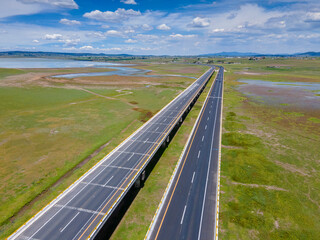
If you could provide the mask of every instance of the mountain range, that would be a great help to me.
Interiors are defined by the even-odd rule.
[[[13,57],[68,57],[66,56],[73,57],[80,57],[87,56],[85,57],[95,56],[99,56],[103,57],[107,56],[114,57],[143,57],[142,55],[120,54],[115,54],[93,53],[74,53],[52,52],[39,52],[17,51],[8,51],[4,52],[0,52],[0,56]],[[320,57],[320,52],[307,52],[291,54],[265,54],[250,52],[220,52],[218,53],[213,53],[197,55],[189,56],[183,56],[186,57],[263,57],[261,56],[270,57]],[[153,55],[143,55],[146,56],[155,56]],[[171,56],[166,56],[169,57]]]

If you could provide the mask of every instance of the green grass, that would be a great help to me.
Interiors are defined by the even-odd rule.
[[[227,71],[225,81],[223,126],[221,176],[221,190],[219,222],[219,238],[224,239],[320,239],[320,196],[319,192],[320,186],[319,174],[320,168],[318,163],[319,157],[319,147],[320,138],[318,120],[320,114],[319,110],[301,112],[297,109],[291,108],[291,112],[286,112],[280,107],[266,105],[262,102],[257,103],[251,98],[244,97],[236,88],[239,84],[236,80],[242,76],[233,72],[243,68],[242,64],[234,66],[225,65]],[[316,60],[275,60],[275,65],[280,63],[290,65],[290,69],[270,69],[262,66],[271,64],[271,60],[251,63],[244,61],[250,67],[250,71],[255,72],[261,71],[284,72],[283,77],[280,73],[277,78],[282,76],[284,81],[290,81],[291,76],[296,82],[296,72],[300,71],[302,66],[306,66],[308,70],[308,78],[318,81],[319,77],[319,70],[314,68]],[[275,75],[262,75],[267,80],[274,80]],[[261,79],[259,75],[252,78]]]
[[[0,79],[1,79],[8,76],[13,75],[15,75],[25,73],[25,71],[17,69],[10,69],[4,68],[0,68]]]
[[[151,174],[138,194],[118,226],[111,238],[112,240],[140,239],[144,239],[150,224],[167,185],[186,142],[201,108],[212,82],[211,79],[205,90],[201,95],[199,99],[190,112],[168,147],[153,170]]]
[[[311,117],[307,119],[309,120],[307,121],[310,121],[314,123],[320,123],[320,119],[319,118]]]
[[[1,101],[0,110],[3,114],[0,118],[1,126],[1,138],[4,142],[1,147],[2,152],[1,161],[4,165],[0,173],[0,177],[5,184],[1,185],[1,190],[0,224],[2,224],[22,207],[45,189],[58,180],[61,176],[101,145],[110,140],[114,136],[120,134],[121,130],[138,117],[139,113],[131,110],[130,106],[120,101],[107,101],[78,90],[47,88],[32,88],[28,89],[12,88],[0,88]],[[70,104],[86,100],[93,100],[80,104]]]

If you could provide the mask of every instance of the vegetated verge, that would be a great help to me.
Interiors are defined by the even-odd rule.
[[[245,96],[237,90],[238,78],[233,69],[241,69],[242,65],[232,66],[226,65],[225,88],[224,97],[221,176],[221,189],[219,227],[219,238],[224,239],[320,239],[320,196],[319,192],[320,182],[319,147],[320,141],[319,124],[308,119],[308,113],[298,114],[286,114],[285,106],[272,106]],[[296,70],[295,66],[299,67],[299,60],[288,60],[287,64],[291,66],[293,78]],[[304,69],[309,72],[308,77],[316,79],[318,75],[316,71],[312,74],[312,69]],[[247,64],[251,71],[255,70],[256,63]],[[290,81],[290,70],[285,76],[286,80]],[[256,65],[261,68],[264,62],[260,62]],[[313,116],[320,113],[312,112]],[[301,64],[308,64],[301,60]]]

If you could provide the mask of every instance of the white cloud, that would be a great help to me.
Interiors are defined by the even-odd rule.
[[[142,12],[133,10],[132,9],[126,10],[122,8],[118,8],[115,12],[110,11],[102,12],[98,10],[97,10],[90,12],[84,14],[83,16],[88,18],[100,21],[116,21],[123,20],[127,19],[131,17],[140,16]]]
[[[204,27],[208,27],[210,24],[210,20],[206,18],[204,18],[196,17],[196,19],[195,17],[191,23],[191,26],[194,27],[200,27],[198,28]]]
[[[156,35],[146,34],[139,34],[134,37],[138,39],[138,40],[145,41],[149,41],[153,42],[155,40],[159,38],[160,37]]]
[[[36,39],[31,42],[35,43],[39,43],[39,40],[36,40]]]
[[[87,50],[90,51],[95,49],[91,46],[89,45],[88,45],[87,46],[83,46],[78,49],[83,50]]]
[[[101,27],[105,29],[107,29],[111,27],[108,25],[102,25]]]
[[[320,21],[320,12],[311,12],[307,13],[307,19],[313,21]]]
[[[212,32],[215,33],[219,32],[223,32],[226,30],[222,28],[221,29],[217,28],[218,29],[213,29]]]
[[[117,37],[123,37],[123,33],[119,32],[121,31],[113,30],[109,30],[106,32],[106,36]]]
[[[188,35],[176,34],[172,34],[168,37],[170,37],[174,39],[178,39],[189,38],[193,38],[197,36],[193,34],[192,35]]]
[[[124,3],[125,4],[129,4],[134,5],[138,4],[134,1],[136,0],[122,0],[120,1]]]
[[[238,9],[227,12],[221,13],[211,17],[212,22],[211,26],[212,26],[211,33],[222,32],[232,32],[249,31],[248,28],[255,29],[260,29],[265,27],[270,20],[277,18],[281,18],[289,13],[277,11],[269,11],[255,4],[245,4]]]
[[[78,9],[78,5],[76,4],[74,0],[16,0],[19,2],[29,4],[41,4],[50,5],[54,7],[62,8],[77,9]]]
[[[152,48],[148,47],[146,48],[140,48],[140,50],[145,51],[149,51],[154,50]]]
[[[128,39],[124,41],[127,43],[136,43],[137,41],[138,40]]]
[[[76,25],[80,25],[81,24],[80,21],[75,20],[71,20],[67,19],[63,18],[65,19],[61,19],[59,22],[62,24],[69,25],[69,26]]]
[[[106,38],[105,34],[104,34],[101,32],[90,32],[86,34],[86,36],[92,38],[105,39]]]
[[[60,34],[46,34],[44,37],[45,40],[61,40],[63,36]]]
[[[50,12],[59,10],[60,11],[63,9],[78,9],[78,5],[72,0],[59,0],[61,1],[55,0],[1,0],[0,3],[0,18],[1,18],[18,15],[25,15],[34,14],[42,12]]]
[[[153,27],[147,24],[143,24],[141,27],[143,30],[148,31],[152,30],[153,28]]]
[[[75,51],[78,49],[74,47],[70,47],[68,48],[63,48],[64,51]]]
[[[125,30],[124,33],[128,34],[129,33],[135,33],[135,30],[131,29],[127,29],[129,30]]]
[[[171,28],[165,24],[160,24],[162,25],[157,26],[157,29],[162,30],[170,30]]]
[[[76,46],[80,41],[80,39],[63,39],[58,41],[64,43],[64,46],[68,47],[71,46]]]

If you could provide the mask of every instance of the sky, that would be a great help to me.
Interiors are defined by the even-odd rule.
[[[265,54],[294,53],[310,51],[320,51],[320,0],[218,0],[214,1],[200,0],[0,0],[0,51],[36,51],[93,53],[151,55],[193,55],[222,52],[252,52]]]

